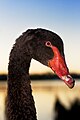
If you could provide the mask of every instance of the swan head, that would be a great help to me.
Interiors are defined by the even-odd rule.
[[[61,38],[56,34],[50,31],[45,30],[41,29],[37,29],[35,32],[35,34],[32,41],[30,41],[30,45],[32,48],[31,52],[32,51],[33,51],[32,53],[32,57],[41,63],[51,68],[53,72],[54,71],[57,75],[58,77],[64,81],[69,88],[73,88],[74,87],[74,83],[75,83],[72,77],[70,76],[68,67],[67,67],[65,59],[63,42]]]

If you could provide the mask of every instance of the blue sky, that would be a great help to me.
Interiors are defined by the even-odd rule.
[[[55,32],[60,35],[63,40],[65,49],[65,55],[67,64],[71,72],[79,72],[80,74],[80,54],[79,56],[80,48],[80,6],[80,0],[1,0],[0,3],[0,56],[1,54],[0,61],[0,72],[7,72],[7,70],[9,54],[13,44],[15,43],[15,39],[23,32],[29,28],[43,28],[51,30],[54,32]],[[31,73],[35,73],[40,72],[38,73],[46,72],[50,72],[52,71],[48,68],[32,60],[32,62],[30,70]],[[37,66],[34,71],[34,66]]]

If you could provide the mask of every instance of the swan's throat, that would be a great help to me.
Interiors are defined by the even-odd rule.
[[[29,67],[31,59],[30,60],[29,56],[24,57],[19,54],[20,55],[16,57],[16,53],[15,55],[11,53],[10,60],[8,68],[8,88],[7,103],[7,107],[6,111],[7,119],[10,120],[17,120],[21,119],[26,120],[36,120],[36,111],[33,98],[32,93],[31,85],[30,84],[29,71]]]

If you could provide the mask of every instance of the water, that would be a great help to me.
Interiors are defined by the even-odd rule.
[[[80,99],[79,93],[80,89],[80,82],[78,82],[77,80],[76,85],[73,89],[69,89],[63,82],[57,80],[55,81],[33,81],[32,84],[33,94],[35,102],[35,105],[37,110],[37,114],[38,120],[54,120],[55,116],[55,111],[54,111],[56,99],[58,98],[64,106],[68,109],[69,109],[71,104],[76,98]],[[5,109],[5,105],[6,89],[7,87],[6,82],[0,82],[0,120],[5,120],[5,116],[4,113]]]

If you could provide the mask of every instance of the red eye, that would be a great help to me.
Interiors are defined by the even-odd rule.
[[[51,47],[52,46],[50,41],[48,41],[44,44],[48,47]]]

